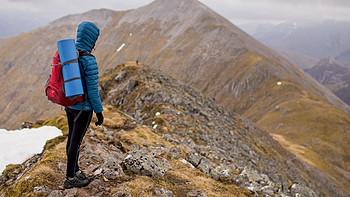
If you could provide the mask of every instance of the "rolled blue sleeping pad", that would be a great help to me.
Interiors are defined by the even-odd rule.
[[[67,39],[65,40],[61,40],[57,42],[57,45],[59,53],[61,63],[66,64],[62,67],[62,71],[64,82],[64,88],[66,97],[74,97],[79,96],[84,94],[83,86],[82,84],[80,70],[78,61],[78,57],[74,39]]]

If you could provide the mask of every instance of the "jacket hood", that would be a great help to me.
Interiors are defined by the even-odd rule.
[[[100,34],[100,30],[99,29],[94,23],[85,21],[81,23],[80,23],[78,27],[77,34],[77,38],[76,45],[77,49],[81,50],[85,50],[91,53],[93,47],[94,47],[97,40]]]

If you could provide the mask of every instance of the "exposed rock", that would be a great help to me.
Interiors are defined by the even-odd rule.
[[[249,186],[249,177],[246,175],[238,174],[240,175],[235,176],[234,179],[233,179],[238,186],[246,188]]]
[[[268,186],[265,186],[261,188],[260,189],[262,194],[263,194],[267,195],[272,196],[279,191],[278,190],[278,189],[272,186],[266,185]]]
[[[63,195],[61,191],[57,190],[53,190],[48,196],[49,197],[63,197]]]
[[[113,180],[121,177],[125,177],[126,176],[121,166],[115,161],[111,160],[107,160],[103,165],[102,167],[104,176],[108,179],[112,179]]]
[[[131,197],[130,193],[129,195],[125,190],[119,190],[119,191],[113,194],[112,197]]]
[[[173,193],[172,191],[162,188],[158,187],[154,187],[153,189],[153,193],[157,196],[166,197],[172,197]]]
[[[187,153],[186,156],[186,160],[190,162],[190,163],[196,167],[199,165],[202,157],[196,152],[189,152],[191,153]]]
[[[291,186],[290,190],[293,196],[306,196],[315,197],[317,196],[314,191],[304,185],[303,185],[299,183],[295,183]]]
[[[101,174],[103,170],[104,169],[101,168],[97,169],[94,173],[95,176],[97,176]]]
[[[223,165],[221,165],[211,170],[210,174],[213,179],[219,181],[217,180],[224,181],[230,181],[232,178],[232,169],[230,167]]]
[[[169,153],[171,153],[175,155],[178,155],[182,153],[182,151],[180,147],[178,146],[173,146],[175,147],[171,147],[169,150]]]
[[[63,191],[63,195],[66,197],[73,197],[77,196],[78,189],[76,188],[70,188],[72,189],[67,189]]]
[[[191,164],[191,163],[186,160],[182,158],[179,158],[179,162],[180,161],[192,168],[197,168]]]
[[[210,175],[210,171],[212,170],[212,164],[205,158],[201,158],[199,165],[196,167],[203,172],[208,175]]]
[[[148,153],[149,152],[145,149],[140,149],[142,150],[138,150],[130,152],[128,156],[123,160],[122,164],[127,170],[131,170],[133,172],[144,176],[159,177],[163,177],[165,172],[171,168],[171,167],[165,159],[161,161],[157,160],[155,157]]]
[[[187,193],[187,197],[207,197],[207,196],[203,191],[199,191],[193,190]]]
[[[106,184],[102,181],[98,179],[94,179],[89,185],[88,187],[93,188],[100,187],[104,187],[105,185]]]
[[[255,170],[254,170],[250,167],[245,167],[243,171],[242,170],[241,175],[247,175],[252,181],[259,182],[265,182],[269,181],[269,178],[266,176],[268,175],[260,174]]]
[[[209,175],[211,170],[212,170],[212,164],[205,158],[199,155],[199,154],[195,152],[191,152],[186,155],[186,160],[187,160],[197,168],[208,175]]]
[[[34,192],[49,192],[49,193],[53,190],[50,189],[46,186],[36,186],[38,187],[34,187]]]

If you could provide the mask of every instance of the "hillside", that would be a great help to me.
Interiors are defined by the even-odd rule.
[[[350,106],[350,86],[349,88],[350,80],[350,68],[345,66],[338,62],[333,58],[329,57],[323,59],[308,71],[308,73],[320,83],[324,85],[328,88],[341,99]]]
[[[255,122],[258,126],[271,133],[289,150],[304,161],[331,175],[342,188],[350,188],[349,168],[350,164],[349,134],[350,122],[350,108],[330,91],[282,57],[241,30],[227,20],[196,0],[157,0],[150,4],[135,10],[116,12],[109,10],[95,10],[79,15],[66,16],[36,30],[5,39],[0,47],[0,81],[3,85],[0,89],[0,126],[4,128],[17,128],[24,119],[34,121],[41,118],[54,117],[63,112],[59,107],[48,102],[44,94],[43,87],[50,71],[50,59],[56,49],[56,41],[65,38],[74,38],[77,25],[84,20],[94,21],[101,29],[102,34],[95,51],[101,75],[114,66],[125,62],[138,60],[169,75],[194,88],[210,98],[214,99],[227,110],[237,113]]]
[[[42,154],[37,155],[20,165],[9,165],[1,177],[0,194],[4,192],[6,197],[19,194],[34,196],[74,193],[78,196],[118,196],[122,194],[136,196],[153,196],[158,193],[165,193],[169,196],[247,196],[273,195],[327,196],[333,194],[339,196],[347,196],[332,181],[326,174],[301,161],[286,150],[266,132],[256,127],[250,122],[241,117],[222,108],[213,99],[207,99],[190,87],[153,69],[133,63],[127,63],[109,71],[102,77],[101,84],[104,107],[105,122],[103,127],[96,127],[92,123],[83,142],[80,162],[87,173],[95,175],[95,179],[88,187],[76,190],[64,190],[59,187],[63,182],[65,167],[65,147],[67,131],[66,119],[63,115],[44,121],[43,125],[55,125],[61,128],[66,135],[48,141]]]

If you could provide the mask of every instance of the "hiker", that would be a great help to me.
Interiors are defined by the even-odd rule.
[[[65,109],[67,116],[69,131],[66,148],[67,160],[67,165],[66,178],[63,187],[67,189],[75,187],[85,187],[90,183],[91,179],[84,174],[79,167],[78,163],[79,151],[82,140],[92,119],[93,111],[95,112],[98,120],[94,125],[98,126],[102,124],[104,118],[102,114],[103,109],[98,89],[98,68],[96,60],[93,56],[84,56],[79,59],[79,63],[81,68],[81,73],[83,85],[87,94],[87,99],[82,103],[78,103]],[[77,50],[91,53],[99,36],[100,32],[99,28],[93,22],[82,22],[78,27],[76,45]]]

